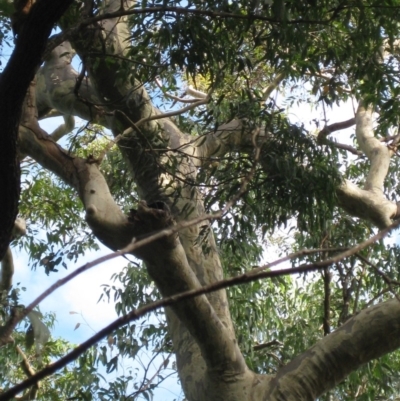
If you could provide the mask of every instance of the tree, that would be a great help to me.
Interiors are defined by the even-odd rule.
[[[162,367],[166,367],[172,351],[185,397],[189,400],[314,400],[331,390],[326,399],[387,399],[398,395],[400,330],[398,246],[382,239],[398,225],[398,117],[398,28],[399,1],[303,1],[229,2],[223,1],[157,2],[121,0],[75,0],[59,19],[58,30],[41,49],[49,29],[38,39],[29,35],[40,26],[33,14],[49,1],[37,0],[18,34],[15,53],[25,55],[32,42],[32,54],[44,61],[32,82],[36,61],[22,75],[27,93],[20,118],[23,96],[14,100],[15,108],[5,108],[12,91],[0,86],[3,101],[0,116],[6,123],[3,136],[14,147],[13,127],[18,117],[18,159],[22,164],[21,216],[27,221],[27,233],[16,240],[29,251],[34,266],[53,272],[97,246],[96,239],[112,250],[124,250],[144,262],[142,266],[130,264],[116,279],[124,289],[106,287],[104,295],[118,300],[119,320],[59,362],[48,364],[52,357],[66,353],[71,345],[49,341],[48,329],[38,311],[19,306],[17,289],[11,286],[13,263],[10,247],[2,261],[2,320],[1,335],[3,372],[1,400],[10,399],[29,384],[35,384],[22,398],[126,399],[149,395],[158,381],[147,379],[137,386],[130,375],[122,375],[106,389],[100,387],[97,363],[103,363],[109,372],[116,368],[117,358],[108,359],[105,345],[86,349],[107,335],[108,346],[116,346],[120,354],[134,357],[147,343],[164,356]],[[325,116],[315,119],[315,132],[292,120],[291,109],[301,101],[318,106]],[[139,312],[135,309],[154,301],[165,306],[166,321],[144,327],[132,322],[145,316],[146,307]],[[260,266],[268,243],[293,263],[293,269],[269,270],[273,265]],[[353,101],[354,118],[329,124],[329,110],[334,104],[348,108]],[[334,131],[355,126],[355,144],[336,142],[329,137]],[[38,126],[38,120],[61,115],[65,122],[50,134]],[[22,327],[15,325],[25,316],[30,320],[25,349],[21,348]],[[19,85],[18,77],[10,81],[7,66],[0,81],[10,89]],[[1,196],[14,220],[15,197]],[[11,226],[7,223],[1,239],[7,246]],[[7,40],[9,20],[3,17],[3,41]],[[17,370],[17,361],[30,362],[23,372]],[[10,169],[14,195],[17,168]],[[86,122],[75,131],[75,116]],[[17,219],[14,234],[25,234]],[[27,376],[25,387],[12,385]],[[62,374],[44,379],[62,366]],[[39,227],[47,233],[45,241],[40,235]],[[287,276],[301,273],[302,280]],[[76,358],[76,365],[64,367]]]

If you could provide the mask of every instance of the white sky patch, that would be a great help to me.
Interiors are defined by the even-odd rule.
[[[52,334],[55,337],[61,337],[74,343],[81,342],[117,318],[113,302],[102,301],[97,302],[102,292],[101,284],[110,284],[110,278],[113,273],[119,272],[129,262],[121,256],[113,260],[94,267],[75,278],[70,282],[59,288],[39,305],[43,313],[56,312],[57,322]],[[40,266],[34,272],[29,268],[26,254],[14,250],[14,258],[16,266],[13,283],[21,283],[21,287],[27,287],[27,292],[21,292],[21,302],[26,305],[32,301],[46,289],[60,279],[66,276],[85,263],[106,254],[112,252],[103,246],[99,252],[88,252],[84,258],[80,258],[77,264],[70,262],[66,271],[59,266],[59,272],[46,275]],[[76,324],[80,322],[80,327],[75,331]],[[69,312],[77,312],[72,314]]]

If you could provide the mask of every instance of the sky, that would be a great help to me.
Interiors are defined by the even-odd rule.
[[[108,324],[118,318],[114,308],[114,303],[104,300],[97,302],[102,292],[101,284],[110,284],[110,278],[113,273],[118,273],[127,263],[126,259],[120,257],[94,267],[80,275],[70,282],[58,289],[40,304],[40,310],[44,313],[54,312],[56,316],[55,328],[50,331],[53,338],[61,338],[77,345],[86,340]],[[21,293],[21,303],[26,305],[57,281],[85,263],[111,252],[102,245],[99,252],[90,252],[75,265],[71,263],[68,267],[68,270],[60,269],[58,273],[53,273],[48,276],[39,268],[35,271],[30,270],[27,254],[14,249],[15,272],[14,279],[15,284],[19,282],[28,289]],[[142,365],[146,366],[153,353],[149,352],[139,354],[135,361],[129,360],[121,361],[117,371],[107,376],[104,369],[99,369],[102,375],[111,380],[128,367],[135,369],[142,369]],[[182,392],[175,376],[165,382],[155,393],[157,400],[176,400]],[[148,377],[152,377],[153,373],[162,362],[162,358],[156,358],[149,371]],[[117,350],[108,350],[109,358],[116,355]]]

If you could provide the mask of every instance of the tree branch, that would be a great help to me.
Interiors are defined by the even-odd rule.
[[[50,134],[50,138],[55,142],[56,142],[63,137],[71,132],[72,132],[75,127],[75,121],[74,116],[70,115],[63,115],[64,123],[59,126]]]
[[[293,360],[286,366],[279,370],[277,376],[273,380],[273,389],[265,395],[268,400],[281,400],[292,401],[313,400],[339,383],[350,373],[366,363],[400,347],[400,303],[397,299],[376,305],[364,310],[349,320],[337,330],[324,338],[311,348]]]
[[[77,191],[86,211],[86,220],[96,236],[104,243],[112,249],[120,249],[129,244],[133,236],[132,225],[115,202],[110,192],[106,181],[95,162],[70,155],[49,137],[37,138],[31,130],[21,126],[20,130],[19,141],[21,152],[31,157],[44,167],[57,175],[66,183]]]
[[[338,198],[340,206],[352,215],[369,220],[374,223],[377,227],[382,228],[389,226],[394,218],[398,218],[398,207],[395,203],[388,200],[383,192],[383,184],[388,171],[391,155],[391,151],[376,138],[374,134],[372,120],[373,111],[371,106],[366,108],[361,100],[356,115],[356,134],[359,145],[361,149],[369,159],[371,165],[364,188],[362,189],[346,180],[340,186],[337,191]]]
[[[12,252],[10,246],[7,249],[7,250],[5,255],[1,261],[0,280],[0,299],[4,296],[6,296],[10,290],[12,285],[12,280],[14,272],[14,265]],[[26,227],[25,222],[22,218],[17,218],[14,224],[12,232],[12,239],[26,234]]]
[[[268,87],[267,87],[263,90],[263,94],[262,98],[264,101],[268,100],[268,99],[272,92],[276,89],[286,76],[286,74],[284,73],[279,73],[273,80]]]
[[[161,113],[149,117],[145,117],[136,122],[136,125],[139,126],[147,122],[165,118],[167,118],[175,116],[180,115],[197,107],[201,105],[206,104],[210,101],[208,97],[207,98],[200,100],[197,101],[189,105],[178,110],[176,110],[169,112]],[[131,133],[132,129],[130,127],[129,132],[125,133],[124,131],[124,134]]]
[[[324,335],[328,335],[329,334],[331,330],[330,319],[330,314],[331,292],[331,287],[330,289],[332,275],[329,269],[330,268],[325,268],[322,273],[322,275],[324,283],[324,312],[323,321]]]
[[[355,118],[351,118],[351,119],[344,121],[325,126],[318,134],[317,138],[320,143],[323,143],[327,136],[336,131],[344,129],[349,128],[355,124],[356,122]]]
[[[342,184],[337,188],[338,204],[341,207],[351,215],[370,221],[381,229],[387,227],[392,223],[392,219],[397,217],[398,207],[395,203],[390,201],[384,196],[373,193],[362,189],[348,180],[344,180]]]
[[[27,377],[31,377],[35,374],[35,370],[32,367],[27,357],[20,347],[16,344],[16,349],[18,353],[22,358],[21,367],[24,372],[27,376]],[[37,393],[40,387],[40,382],[36,382],[32,387],[27,393],[23,395],[20,399],[32,400],[36,400]]]
[[[0,280],[0,299],[6,296],[10,290],[12,285],[12,280],[14,273],[14,265],[12,252],[10,247],[8,247],[6,253],[1,261]]]
[[[76,96],[75,91],[77,81],[79,74],[71,65],[72,59],[76,53],[71,46],[69,42],[63,42],[48,54],[43,65],[37,73],[36,97],[39,119],[47,116],[50,111],[54,109],[63,115],[68,116],[77,116],[85,120],[105,126],[109,128],[109,122],[106,121],[104,106],[99,100],[89,79],[84,79],[78,90],[78,96]]]
[[[161,6],[159,7],[155,7],[121,10],[103,14],[86,20],[81,23],[82,26],[89,25],[102,20],[138,14],[154,14],[171,12],[173,13],[185,15],[190,15],[190,14],[224,19],[229,18],[229,19],[250,20],[258,20],[281,24],[282,20],[274,18],[262,16],[262,15],[251,13],[247,14],[239,13],[233,13],[200,9],[180,7],[171,7]],[[294,20],[285,20],[285,23],[292,24],[300,24],[304,23],[309,24],[315,23],[316,24],[328,24],[330,20],[315,20],[298,19]]]
[[[372,106],[366,107],[361,100],[356,115],[356,135],[358,143],[361,149],[368,158],[370,162],[370,169],[365,184],[364,189],[379,194],[383,195],[383,186],[389,167],[391,151],[375,137],[372,118],[373,114]]]

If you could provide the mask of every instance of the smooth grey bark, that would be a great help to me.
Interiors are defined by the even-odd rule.
[[[271,389],[268,393],[266,399],[271,400],[313,400],[339,383],[350,373],[369,361],[379,357],[400,347],[400,303],[396,298],[390,301],[381,303],[364,310],[354,317],[350,319],[342,326],[334,332],[321,340],[314,346],[296,358],[286,366],[280,370],[271,383]]]

